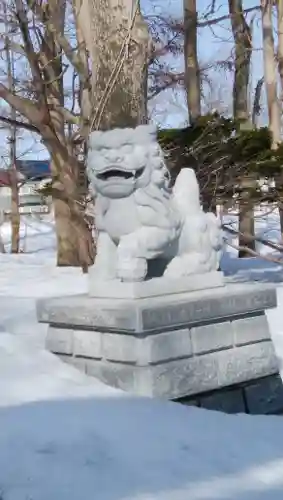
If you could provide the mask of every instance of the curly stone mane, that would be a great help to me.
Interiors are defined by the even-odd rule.
[[[180,215],[172,200],[172,190],[170,187],[171,178],[170,173],[166,165],[164,155],[162,149],[157,143],[148,147],[148,164],[151,169],[151,174],[150,181],[147,186],[139,189],[134,193],[134,198],[139,210],[141,221],[145,226],[169,228],[179,231],[181,223]],[[151,217],[148,216],[150,208]]]

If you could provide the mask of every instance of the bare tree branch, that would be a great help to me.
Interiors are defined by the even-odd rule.
[[[19,27],[21,32],[25,50],[26,56],[29,62],[30,67],[33,79],[34,87],[38,94],[39,99],[42,94],[43,90],[42,85],[41,74],[40,69],[38,63],[38,57],[34,49],[29,30],[29,24],[27,14],[24,7],[22,0],[15,0],[16,12],[16,16],[19,23]]]
[[[72,46],[65,36],[64,36],[56,26],[56,22],[51,21],[51,20],[48,16],[44,16],[44,12],[43,7],[44,4],[40,5],[36,2],[29,1],[30,7],[40,20],[44,22],[45,27],[54,38],[54,39],[64,52],[66,57],[75,69],[79,77],[82,84],[86,84],[89,80],[89,71],[84,60],[80,56],[76,49],[72,47]]]
[[[207,19],[204,21],[198,21],[198,27],[202,27],[211,26],[219,23],[223,21],[227,20],[231,18],[231,15],[229,14],[225,14],[227,15],[220,16],[216,18],[211,19]],[[248,14],[252,12],[259,11],[261,10],[261,7],[256,5],[252,7],[243,9],[244,14]]]
[[[40,134],[40,133],[39,129],[35,126],[29,123],[22,122],[17,120],[13,120],[10,118],[0,115],[0,122],[2,122],[7,123],[7,124],[16,126],[17,128],[21,128]]]
[[[63,117],[66,122],[76,125],[80,126],[80,116],[75,114],[69,110],[63,107],[60,107],[56,109]]]
[[[238,231],[229,227],[225,224],[222,226],[223,230],[235,236],[239,236],[239,234],[243,236],[248,241],[255,241],[261,244],[269,247],[276,251],[281,252],[283,251],[283,246],[262,238],[254,236],[248,233],[241,233]]]
[[[42,123],[44,116],[44,112],[40,111],[37,107],[33,102],[26,98],[17,96],[10,92],[8,88],[1,83],[0,84],[0,98],[4,99],[7,103],[15,109],[21,114],[26,117],[29,122],[34,123],[37,128],[37,124]]]
[[[246,246],[241,246],[234,245],[231,243],[225,240],[225,244],[236,250],[240,252],[244,252],[248,254],[252,257],[257,257],[266,261],[278,264],[283,265],[283,259],[278,259],[274,257],[267,255],[260,254],[260,253],[253,250]]]

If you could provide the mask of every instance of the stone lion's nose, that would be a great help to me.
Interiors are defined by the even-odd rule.
[[[107,161],[111,162],[112,163],[116,163],[120,160],[119,159],[116,155],[107,155]]]

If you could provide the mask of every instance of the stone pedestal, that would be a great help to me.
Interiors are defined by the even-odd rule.
[[[220,272],[214,282],[215,288],[185,293],[185,282],[180,283],[179,292],[175,283],[170,293],[161,295],[160,283],[121,284],[117,287],[101,287],[101,298],[85,295],[39,300],[38,305],[38,318],[40,322],[48,323],[47,348],[67,362],[71,363],[108,384],[138,394],[173,399],[185,397],[193,399],[199,395],[277,374],[278,367],[266,317],[265,310],[276,306],[276,291],[273,287],[254,284],[224,284]],[[152,297],[145,297],[146,286],[148,295],[151,289]]]
[[[98,299],[104,298],[107,299],[127,299],[131,300],[140,299],[149,299],[157,297],[176,296],[180,297],[183,293],[187,298],[189,293],[204,290],[222,287],[225,285],[223,273],[218,271],[194,275],[186,277],[181,277],[176,279],[161,277],[139,282],[123,282],[114,280],[110,283],[106,281],[97,281],[94,275],[92,278],[92,270],[90,267],[89,296]]]

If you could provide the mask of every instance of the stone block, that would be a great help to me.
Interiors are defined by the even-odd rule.
[[[264,342],[215,352],[182,360],[173,361],[151,367],[152,373],[152,392],[154,396],[163,397],[167,399],[174,399],[219,389],[273,374],[278,373],[278,365],[277,360],[272,342],[268,341]]]
[[[283,412],[283,386],[282,381],[279,375],[275,375],[277,376],[268,377],[264,379],[260,380],[249,386],[245,387],[245,392],[248,410],[252,414],[262,414]]]
[[[102,345],[101,332],[97,331],[81,330],[74,330],[73,339],[73,355],[76,356],[92,358],[96,359],[100,359],[102,356]]]
[[[126,365],[118,363],[113,363],[106,361],[90,360],[86,360],[86,371],[87,375],[93,376],[97,378],[108,385],[127,391],[131,392],[135,390],[136,380],[135,382],[136,374],[136,367],[130,365]]]
[[[188,328],[184,328],[179,330],[171,331],[150,336],[146,338],[148,349],[148,353],[149,357],[148,362],[152,364],[180,358],[186,358],[192,356],[193,352],[190,332]]]
[[[102,299],[100,300],[92,298],[85,294],[74,296],[69,296],[57,298],[41,299],[37,300],[37,313],[38,321],[55,325],[71,325],[75,328],[95,329],[99,331],[119,331],[134,332],[141,328],[139,312],[135,304],[124,301],[117,301]]]
[[[49,326],[47,331],[46,342],[46,349],[56,354],[61,354],[72,355],[73,351],[73,347],[74,333],[73,329],[69,328],[60,328]]]
[[[134,363],[140,366],[145,366],[149,364],[155,364],[164,361],[192,356],[192,347],[190,333],[189,329],[184,329],[161,333],[142,338],[126,334],[102,333],[103,351],[103,357],[110,361],[129,363]]]
[[[73,366],[84,373],[86,373],[86,368],[87,360],[84,358],[76,358],[72,356],[64,355],[60,354],[59,357],[62,361],[72,366]]]
[[[232,321],[232,325],[234,333],[234,343],[238,346],[270,339],[270,335],[268,322],[265,313],[257,315],[239,319]]]
[[[205,395],[200,398],[200,406],[203,408],[216,411],[220,411],[226,413],[232,414],[239,413],[245,413],[245,404],[243,394],[243,390],[239,388],[235,388],[235,389],[216,391],[209,395]]]
[[[226,321],[219,323],[214,323],[191,328],[191,334],[194,354],[198,355],[219,350],[226,349],[233,346],[233,332],[230,321]]]
[[[137,337],[130,335],[126,334],[108,333],[105,332],[102,336],[103,353],[103,357],[108,360],[112,361],[128,363],[137,363],[139,354],[141,355],[146,347],[144,338],[141,342]]]
[[[114,363],[102,360],[103,361],[93,360],[86,360],[86,373],[97,378],[106,384],[123,390],[133,394],[148,396],[152,396],[152,376],[150,368],[136,366],[119,363]]]
[[[89,295],[94,298],[121,299],[128,299],[132,300],[156,297],[163,297],[167,295],[174,295],[187,293],[205,289],[212,289],[224,286],[224,277],[222,272],[216,271],[184,277],[180,277],[177,279],[162,277],[139,282],[123,282],[116,280],[111,281],[111,285],[106,281],[99,281],[91,276],[92,272],[90,268],[89,291]]]

